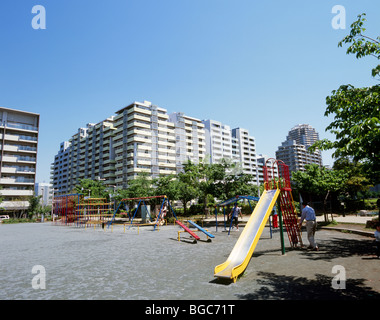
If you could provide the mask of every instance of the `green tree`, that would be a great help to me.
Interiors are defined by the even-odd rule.
[[[199,162],[198,167],[198,174],[199,190],[200,194],[199,197],[199,201],[203,203],[204,211],[207,215],[208,211],[207,210],[209,203],[214,203],[215,191],[215,184],[218,180],[224,176],[223,168],[215,164],[211,164],[207,159],[203,159],[205,160]]]
[[[310,195],[315,195],[319,196],[323,198],[323,209],[324,213],[325,221],[328,221],[327,210],[327,200],[331,193],[336,193],[344,190],[347,177],[347,174],[340,170],[331,170],[321,167],[316,164],[305,165],[305,171],[299,171],[292,173],[292,181],[294,189],[298,190],[301,194],[306,193]]]
[[[153,191],[155,196],[165,195],[167,196],[169,200],[177,200],[177,192],[176,188],[177,184],[177,176],[175,175],[162,175],[159,177],[154,179],[152,183],[153,183]]]
[[[150,177],[150,173],[145,172],[141,172],[135,179],[132,179],[128,181],[128,185],[123,194],[125,198],[131,198],[146,197],[151,196],[153,195],[152,180]]]
[[[42,196],[37,196],[33,195],[28,198],[29,206],[27,210],[28,217],[31,218],[36,214],[37,214],[40,208],[40,206],[39,202]]]
[[[84,194],[84,196],[89,196],[92,198],[104,198],[108,199],[109,197],[109,193],[106,187],[101,180],[81,179],[80,179],[78,184],[75,186],[74,190],[77,194],[78,193]]]
[[[335,135],[336,140],[332,142],[326,139],[316,142],[310,150],[317,148],[324,150],[334,149],[333,157],[338,158],[351,157],[354,162],[361,162],[363,171],[369,179],[376,184],[380,181],[380,85],[375,85],[370,87],[356,88],[350,85],[343,85],[337,90],[332,91],[332,95],[326,98],[327,107],[324,116],[334,115],[334,121],[329,124],[326,129]],[[379,60],[380,58],[380,36],[377,40],[364,35],[365,29],[363,26],[365,19],[365,14],[358,15],[358,20],[351,25],[351,32],[337,45],[341,46],[345,43],[351,44],[347,50],[347,54],[356,54],[356,58],[362,58],[366,56],[371,56]],[[377,77],[380,73],[380,65],[377,65],[372,71],[372,76]]]
[[[343,198],[354,199],[359,192],[367,191],[371,185],[369,179],[365,177],[362,173],[362,168],[361,170],[362,164],[360,163],[351,161],[347,158],[341,158],[334,162],[333,170],[340,170],[346,173],[346,178]]]
[[[187,215],[187,203],[192,200],[198,198],[200,194],[199,181],[199,173],[197,165],[188,160],[183,166],[183,171],[177,174],[177,178],[176,182],[175,187],[177,191],[177,199],[182,202],[184,210],[184,214]]]
[[[338,43],[339,48],[343,46],[343,43],[347,44],[351,44],[348,48],[346,52],[348,54],[355,54],[357,59],[359,59],[367,56],[371,56],[380,61],[380,36],[377,37],[377,39],[372,38],[363,34],[367,30],[363,27],[365,20],[366,13],[362,13],[355,22],[351,24],[351,30],[350,34],[346,36],[343,40]],[[379,76],[380,72],[380,64],[372,69],[372,76],[375,77]]]
[[[217,171],[216,180],[214,184],[215,189],[214,194],[219,200],[226,200],[236,196],[237,195],[248,195],[257,194],[257,187],[253,183],[253,177],[250,175],[244,174],[242,167],[240,163],[234,163],[229,159],[222,159],[220,163],[216,165],[218,166]]]

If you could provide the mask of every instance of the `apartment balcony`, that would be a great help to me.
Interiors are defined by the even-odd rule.
[[[31,125],[17,123],[13,123],[9,122],[4,126],[8,129],[15,129],[19,131],[22,130],[20,131],[31,132],[29,131],[37,133],[39,128]]]
[[[167,149],[171,148],[175,148],[176,143],[174,142],[176,141],[162,141],[160,140],[158,144],[158,148],[162,148],[163,146],[166,147],[170,147]]]
[[[139,165],[143,165],[148,166],[152,165],[152,164],[151,160],[137,160],[137,164]],[[128,165],[132,165],[133,163],[133,161],[128,161]]]
[[[123,181],[123,177],[119,177],[115,179],[115,183],[122,183]]]
[[[104,161],[103,162],[103,166],[107,166],[105,165],[110,164],[111,165],[116,163],[116,161],[114,160],[109,159]]]
[[[103,178],[107,179],[114,178],[115,178],[115,172],[110,172],[105,174],[104,173]]]
[[[175,169],[173,170],[169,168],[160,168],[159,173],[159,174],[163,174],[168,175],[176,174],[176,170]]]
[[[150,116],[147,117],[145,116],[134,114],[128,118],[130,119],[128,120],[138,120],[150,123],[151,119],[150,121]]]
[[[34,185],[34,181],[35,182],[33,178],[25,178],[21,177],[13,178],[9,178],[5,177],[0,179],[0,184],[5,185]]]
[[[129,129],[136,127],[137,128],[151,129],[151,124],[146,122],[151,120],[145,120],[144,122],[136,121],[130,122],[127,127]]]
[[[129,113],[127,114],[132,114],[130,113],[136,112],[148,115],[150,116],[153,113],[149,110],[138,107],[131,107],[133,108],[129,108],[127,112]]]
[[[33,190],[13,190],[1,189],[0,192],[0,196],[21,196],[33,196],[34,192]]]
[[[24,169],[26,168],[18,167],[2,167],[1,170],[2,173],[12,173],[25,174],[29,174],[33,175],[35,174],[35,170],[32,168]]]
[[[105,185],[115,185],[116,182],[115,181],[114,177],[109,177],[111,178],[107,178],[104,182]]]
[[[34,153],[34,155],[37,151],[37,149],[36,147],[16,145],[3,145],[5,146],[0,146],[0,150],[12,152],[17,152]]]
[[[115,150],[118,146],[119,147],[123,145],[123,140],[120,140],[120,141],[114,144],[114,145]]]
[[[3,139],[7,141],[22,142],[26,142],[34,144],[38,144],[37,143],[38,138],[35,136],[24,135],[16,134],[4,134],[6,135],[0,134],[0,139]]]
[[[141,151],[146,151],[150,152],[152,149],[151,143],[148,144],[143,145],[139,145],[138,147],[138,150]],[[134,149],[132,144],[132,148],[127,148],[130,149]]]
[[[159,159],[162,160],[174,161],[176,160],[176,156],[173,154],[169,154],[171,155],[159,155]]]
[[[151,169],[149,168],[128,168],[127,171],[127,173],[136,173],[145,172],[150,173],[151,171]]]
[[[151,137],[151,130],[142,129],[136,128],[133,129],[128,131],[128,135],[132,134],[137,135]]]
[[[103,139],[106,139],[112,136],[114,136],[115,130],[116,129],[112,129],[112,130],[103,135]]]
[[[128,139],[127,142],[128,143],[138,142],[145,143],[150,143],[152,142],[151,139],[147,138],[140,137],[134,136],[133,137]]]
[[[159,165],[160,169],[167,168],[175,169],[176,168],[176,164],[174,163],[159,162]]]
[[[29,201],[3,201],[2,203],[1,201],[0,207],[5,209],[6,210],[23,210],[28,208],[29,206]]]

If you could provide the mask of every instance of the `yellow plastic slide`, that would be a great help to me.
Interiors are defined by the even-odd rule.
[[[214,276],[218,278],[231,279],[236,282],[238,276],[246,269],[267,221],[273,209],[275,203],[280,192],[279,188],[274,190],[265,190],[248,221],[235,245],[227,260],[222,264],[215,267]]]

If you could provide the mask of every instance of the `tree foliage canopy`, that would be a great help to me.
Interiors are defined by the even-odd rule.
[[[380,182],[380,85],[375,85],[370,87],[356,88],[350,85],[342,85],[339,89],[332,91],[332,95],[326,98],[327,107],[324,116],[334,115],[334,119],[325,129],[335,135],[336,141],[332,141],[324,139],[315,143],[311,150],[317,148],[324,150],[335,149],[333,156],[337,158],[351,157],[354,162],[359,162],[363,163],[362,169],[370,180],[376,183]],[[347,50],[347,54],[356,54],[357,59],[367,56],[372,56],[380,61],[380,36],[376,40],[367,36],[363,35],[365,29],[363,26],[365,19],[363,14],[358,16],[358,20],[351,25],[351,33],[338,43],[340,47],[345,43],[352,43]],[[372,77],[380,76],[380,64],[372,70]]]
[[[226,200],[237,195],[249,195],[256,194],[257,190],[256,186],[252,184],[252,176],[243,173],[241,166],[235,164],[228,160],[223,159],[219,164],[210,164],[206,160],[201,161],[197,164],[188,161],[183,164],[183,170],[179,173],[175,175],[164,175],[152,180],[149,173],[142,173],[137,177],[129,181],[127,188],[123,189],[111,190],[109,186],[104,185],[102,181],[95,181],[83,178],[75,188],[76,193],[90,194],[91,197],[108,197],[111,192],[116,201],[127,198],[135,198],[151,196],[165,195],[171,200],[177,200],[182,202],[185,214],[187,209],[187,204],[191,201],[197,199],[199,203],[204,203],[204,208],[206,208],[210,199]]]

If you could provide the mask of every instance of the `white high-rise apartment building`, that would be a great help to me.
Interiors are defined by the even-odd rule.
[[[257,183],[257,178],[259,174],[257,165],[255,141],[254,137],[250,136],[248,130],[240,128],[235,128],[231,130],[230,126],[221,123],[221,122],[213,120],[204,120],[205,127],[206,147],[206,152],[210,157],[210,163],[218,163],[223,158],[230,159],[235,163],[240,163],[243,169],[243,173],[252,175],[254,178],[254,183]],[[263,182],[260,179],[259,182]]]
[[[37,152],[39,125],[39,114],[5,108],[0,107],[0,146],[1,150],[0,165],[0,195],[3,201],[0,204],[3,212],[15,213],[26,210],[29,206],[28,198],[33,195],[34,189],[37,159]]]
[[[136,178],[140,172],[148,172],[152,178],[162,175],[174,174],[181,170],[183,162],[188,159],[197,162],[205,157],[206,151],[205,147],[204,126],[200,120],[186,116],[180,113],[175,113],[169,116],[167,110],[156,106],[148,101],[141,102],[135,102],[117,111],[116,114],[96,124],[88,124],[86,128],[80,128],[76,134],[68,141],[62,143],[53,163],[53,188],[62,194],[71,192],[80,179],[102,180],[105,185],[121,188],[125,188],[130,180]]]
[[[204,125],[201,120],[191,117],[187,116],[180,112],[177,112],[170,114],[169,119],[174,124],[175,128],[176,150],[176,163],[177,173],[182,170],[182,165],[186,160],[190,160],[194,163],[198,163],[200,160],[205,158],[206,152],[206,145]]]
[[[37,196],[41,196],[40,200],[40,204],[43,206],[47,206],[52,204],[52,185],[49,183],[41,182],[35,184],[35,195]]]
[[[322,158],[320,150],[317,150],[311,153],[308,150],[311,145],[315,142],[319,140],[319,135],[315,129],[311,126],[307,124],[299,124],[290,130],[286,139],[278,149],[276,152],[276,159],[281,160],[289,166],[290,173],[300,170],[303,171],[305,170],[305,165],[315,163],[322,167]]]
[[[236,157],[241,164],[245,174],[249,174],[255,177],[255,183],[257,178],[258,173],[255,141],[254,137],[250,136],[248,130],[239,128],[232,129],[233,152],[233,156]]]
[[[203,122],[205,126],[206,150],[207,155],[209,155],[210,159],[210,163],[217,163],[223,158],[229,159],[233,159],[232,148],[232,135],[230,127],[221,123],[221,122],[213,120],[205,120],[201,122]]]

